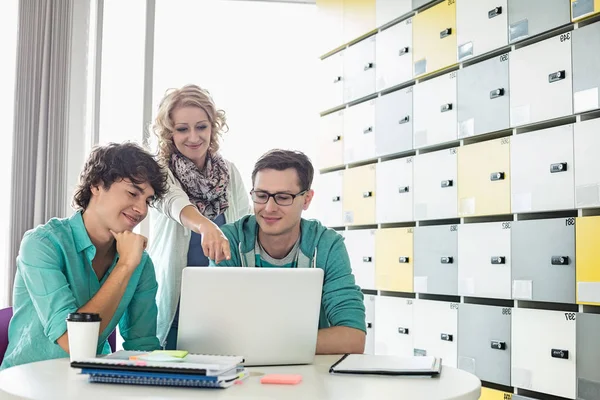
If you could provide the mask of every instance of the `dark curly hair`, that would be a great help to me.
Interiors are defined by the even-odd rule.
[[[139,145],[129,142],[125,142],[121,144],[112,143],[102,146],[96,146],[89,156],[80,175],[79,183],[73,198],[73,208],[85,210],[88,206],[92,195],[91,187],[101,184],[107,191],[115,181],[116,182],[127,179],[136,184],[149,183],[155,192],[153,202],[162,198],[167,190],[167,176],[165,172],[151,155]]]

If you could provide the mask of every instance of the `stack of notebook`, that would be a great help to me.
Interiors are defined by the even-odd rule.
[[[189,354],[184,351],[162,351],[149,353],[126,351],[119,351],[105,357],[71,362],[71,367],[82,369],[81,373],[89,376],[89,381],[96,383],[112,383],[142,385],[216,388],[227,388],[248,375],[243,365],[243,357]]]

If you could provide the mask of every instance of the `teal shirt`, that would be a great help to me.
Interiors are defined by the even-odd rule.
[[[87,303],[98,291],[116,265],[118,254],[104,277],[99,281],[91,265],[97,250],[89,238],[80,211],[71,217],[64,219],[53,218],[47,223],[25,233],[17,259],[17,271],[14,283],[13,304],[13,313],[8,332],[9,344],[0,369],[36,361],[67,357],[69,355],[56,342],[67,330],[66,319],[68,314],[76,311]],[[106,340],[117,325],[124,340],[123,347],[127,350],[154,350],[160,348],[156,333],[157,310],[156,301],[157,283],[152,261],[144,251],[140,264],[132,275],[117,310],[105,330],[99,334],[97,354],[109,354],[111,348]]]

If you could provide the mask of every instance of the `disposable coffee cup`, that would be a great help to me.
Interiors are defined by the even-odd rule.
[[[98,313],[70,313],[66,319],[67,323],[70,358],[70,362],[96,357],[101,319]]]

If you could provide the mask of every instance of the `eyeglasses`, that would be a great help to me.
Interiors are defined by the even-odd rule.
[[[309,190],[307,189],[296,194],[282,193],[276,193],[272,194],[265,191],[256,191],[253,189],[250,193],[253,202],[259,204],[267,204],[270,198],[273,197],[275,203],[281,206],[288,206],[292,205],[296,197],[303,195]]]

